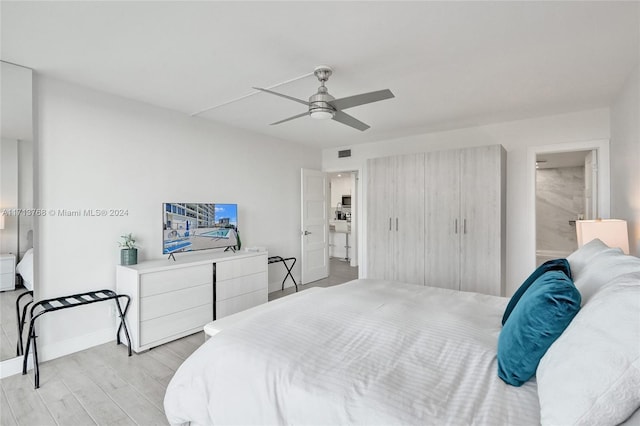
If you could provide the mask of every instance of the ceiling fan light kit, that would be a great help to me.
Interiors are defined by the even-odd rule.
[[[314,71],[314,75],[317,77],[321,84],[316,93],[310,97],[308,101],[303,100],[262,88],[254,87],[254,89],[278,96],[306,105],[308,107],[308,111],[271,124],[275,125],[298,118],[309,115],[315,119],[332,119],[346,125],[361,131],[367,130],[370,126],[343,112],[343,110],[357,106],[392,98],[394,97],[393,93],[388,89],[337,99],[329,94],[325,84],[333,72],[331,68],[327,66],[317,66]]]

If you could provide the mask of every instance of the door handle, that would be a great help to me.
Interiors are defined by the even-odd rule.
[[[458,234],[458,220],[456,217],[455,222],[455,234]]]
[[[396,216],[396,231],[398,231],[398,219]]]
[[[393,230],[392,229],[392,219],[390,216],[389,221],[389,231]]]
[[[466,219],[464,219],[463,224],[463,233],[466,234],[467,232],[467,224],[466,226],[467,222]]]
[[[304,235],[306,236],[307,235],[313,234],[312,233],[306,230],[305,230],[303,234]]]

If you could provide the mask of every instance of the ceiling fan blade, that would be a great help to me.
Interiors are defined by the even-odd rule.
[[[276,122],[272,123],[270,124],[272,125],[276,125],[285,122],[302,117],[310,114],[309,113],[308,111],[303,113],[302,113]]]
[[[342,110],[365,104],[371,103],[395,97],[394,94],[388,89],[384,89],[386,90],[381,90],[347,97],[333,100],[328,103],[338,110]]]
[[[367,130],[370,126],[343,112],[338,110],[334,113],[333,120],[334,120],[354,128],[358,130],[363,131]]]
[[[296,98],[276,92],[266,89],[257,87],[253,87],[254,89],[269,93],[278,96],[297,102],[303,104],[307,106],[309,106],[309,102]]]

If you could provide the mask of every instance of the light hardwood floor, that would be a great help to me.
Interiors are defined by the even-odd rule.
[[[0,426],[16,425],[40,426],[51,425],[71,426],[82,425],[167,425],[163,407],[163,401],[166,388],[174,373],[184,360],[205,341],[202,332],[160,346],[128,358],[126,347],[112,342],[40,364],[40,389],[34,390],[32,370],[27,376],[16,375],[0,380]],[[339,284],[357,278],[357,269],[337,259],[331,259],[331,277],[299,287],[300,291],[317,286],[326,287]],[[269,294],[270,301],[295,292],[295,287]]]
[[[182,362],[204,342],[204,333],[197,333],[131,357],[127,356],[126,346],[108,343],[40,364],[40,388],[36,391],[33,386],[33,371],[26,375],[14,375],[1,380],[0,425],[162,425],[168,424],[163,409],[163,400],[166,387],[174,373]]]
[[[14,290],[0,292],[0,361],[10,359],[16,357],[17,331],[17,320],[15,304],[17,297],[27,291],[23,286],[19,286]],[[23,340],[28,333],[27,326],[23,333]],[[27,299],[23,299],[21,305],[22,306]]]

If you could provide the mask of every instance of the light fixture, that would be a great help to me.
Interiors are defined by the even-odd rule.
[[[326,120],[324,119],[329,119],[333,118],[335,112],[333,110],[326,108],[319,108],[315,109],[310,112],[310,116],[315,119]]]
[[[596,238],[600,240],[610,247],[616,248],[621,248],[625,254],[629,254],[629,243],[627,225],[626,220],[610,219],[598,219],[596,220],[580,220],[576,221],[576,230],[578,247],[580,247]]]
[[[4,215],[0,215],[0,230],[4,229],[5,224]]]
[[[336,111],[329,102],[336,100],[333,96],[329,94],[324,84],[331,72],[329,72],[324,80],[319,77],[321,81],[321,85],[318,89],[318,92],[309,98],[309,113],[312,118],[324,120],[325,119],[330,119],[334,117]]]

